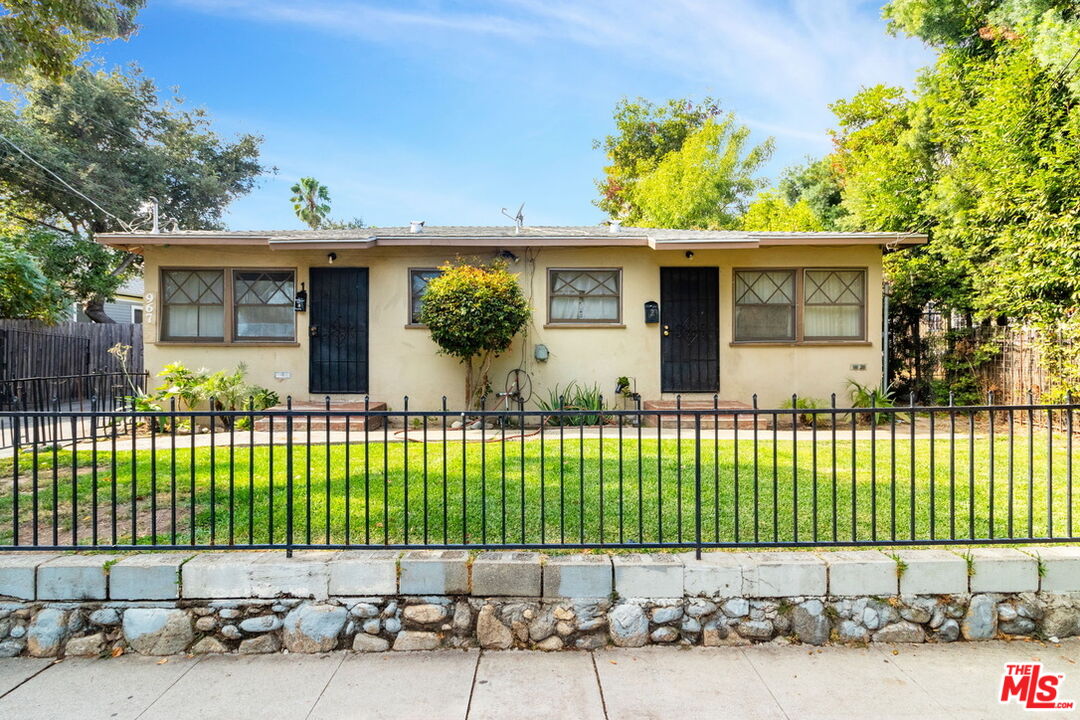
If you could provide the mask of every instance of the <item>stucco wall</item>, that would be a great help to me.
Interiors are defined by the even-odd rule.
[[[826,400],[833,391],[844,404],[847,378],[874,384],[880,379],[881,287],[880,248],[862,247],[777,247],[749,250],[696,250],[691,260],[681,251],[597,248],[529,250],[510,248],[520,259],[510,267],[519,275],[536,309],[523,347],[521,339],[496,363],[491,382],[500,390],[507,372],[522,362],[532,377],[535,392],[546,396],[548,388],[574,380],[597,384],[609,396],[619,375],[631,376],[644,399],[660,399],[660,325],[644,323],[643,303],[660,299],[659,266],[718,266],[720,273],[720,398],[748,402],[755,391],[762,407],[775,406],[794,393]],[[867,341],[860,344],[732,346],[732,267],[867,267]],[[451,406],[459,406],[463,394],[462,369],[455,359],[441,356],[424,328],[408,327],[408,268],[435,266],[462,253],[451,250],[419,247],[337,251],[336,267],[370,267],[370,396],[400,410],[402,395],[409,394],[411,409],[437,408],[445,394]],[[297,283],[309,283],[308,267],[327,265],[327,251],[285,251],[246,247],[197,248],[175,246],[145,248],[146,311],[144,315],[146,366],[153,373],[172,360],[214,371],[247,363],[249,380],[298,399],[314,399],[308,391],[308,313],[297,313],[297,342],[290,345],[206,345],[157,342],[160,329],[159,283],[161,267],[295,268]],[[547,327],[546,269],[550,267],[619,267],[623,268],[622,327]],[[548,347],[551,356],[544,364],[533,360],[534,346],[541,343]],[[494,253],[485,249],[476,255],[489,260]],[[274,372],[289,372],[289,379],[275,379]],[[851,369],[864,363],[866,370]]]

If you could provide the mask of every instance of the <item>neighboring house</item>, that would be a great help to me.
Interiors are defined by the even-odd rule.
[[[117,323],[141,323],[143,311],[143,277],[136,277],[128,280],[120,287],[112,300],[105,303],[103,307],[105,314]],[[72,308],[72,315],[71,319],[77,322],[93,322],[76,303]]]
[[[595,384],[610,398],[619,376],[628,376],[644,401],[670,400],[678,394],[689,400],[749,401],[756,392],[762,407],[776,407],[793,393],[825,400],[835,392],[844,404],[849,379],[875,386],[882,373],[882,252],[924,243],[926,236],[912,233],[875,233],[694,231],[617,227],[427,227],[415,222],[411,227],[319,231],[123,233],[99,234],[99,242],[144,254],[146,367],[152,374],[171,361],[216,370],[246,364],[250,380],[300,400],[355,399],[366,394],[399,410],[406,394],[413,409],[438,409],[445,394],[452,408],[461,407],[464,371],[455,359],[441,355],[417,317],[420,295],[439,265],[457,258],[506,259],[534,306],[529,330],[497,362],[490,377],[497,392],[510,368],[525,367],[538,394],[571,381]],[[293,310],[298,290],[306,291],[306,310]]]

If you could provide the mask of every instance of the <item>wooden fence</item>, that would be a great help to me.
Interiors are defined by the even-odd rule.
[[[0,319],[0,380],[79,375],[94,373],[114,373],[122,371],[118,359],[106,351],[119,342],[132,347],[128,361],[128,370],[133,373],[143,373],[142,324],[123,323],[107,324],[68,322],[49,326],[36,321]]]
[[[1007,326],[998,329],[993,340],[1000,346],[1000,354],[982,369],[986,383],[992,387],[996,397],[1000,397],[1001,402],[1013,404],[1029,402],[1029,398],[1046,400],[1063,401],[1062,397],[1048,397],[1047,393],[1060,392],[1063,387],[1077,386],[1079,378],[1072,376],[1066,368],[1064,376],[1056,377],[1049,371],[1043,357],[1036,331],[1030,328]],[[1066,354],[1073,353],[1073,343],[1059,334],[1054,343],[1066,350]]]
[[[1064,387],[1080,385],[1080,377],[1066,369],[1064,376],[1055,377],[1044,358],[1037,330],[1021,325],[967,324],[964,318],[944,316],[940,313],[926,312],[920,325],[920,333],[925,342],[925,355],[920,368],[927,380],[942,379],[947,375],[945,358],[951,353],[956,357],[967,356],[972,362],[966,369],[961,363],[951,371],[956,374],[972,373],[982,393],[992,392],[995,401],[1004,404],[1025,404],[1032,398],[1036,401],[1065,400],[1048,396]],[[1075,354],[1074,342],[1060,332],[1054,341],[1068,355]],[[983,362],[977,359],[980,347],[995,347],[995,353]],[[961,346],[962,352],[958,355],[954,352]]]

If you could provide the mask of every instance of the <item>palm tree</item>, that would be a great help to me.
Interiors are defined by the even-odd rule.
[[[314,177],[303,177],[290,189],[293,194],[291,201],[297,217],[312,229],[318,229],[324,221],[330,210],[330,200],[328,188],[320,183]]]

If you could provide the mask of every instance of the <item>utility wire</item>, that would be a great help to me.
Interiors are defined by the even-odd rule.
[[[133,232],[132,227],[126,222],[114,214],[108,211],[95,201],[69,184],[61,177],[38,161],[14,142],[0,132],[0,139],[5,142],[37,166],[60,182],[66,188],[77,196],[86,201],[109,217],[115,220],[128,232]]]
[[[47,176],[40,173],[35,173],[27,168],[19,166],[15,164],[11,164],[6,169],[12,173],[22,178],[27,187],[35,185],[75,197],[82,199],[81,197],[71,192],[67,187]],[[19,195],[24,192],[20,186]]]

